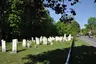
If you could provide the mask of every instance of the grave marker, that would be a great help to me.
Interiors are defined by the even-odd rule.
[[[12,53],[17,53],[17,46],[18,40],[17,39],[13,39],[12,42]]]
[[[5,40],[1,40],[2,48],[2,52],[6,52],[6,41]]]

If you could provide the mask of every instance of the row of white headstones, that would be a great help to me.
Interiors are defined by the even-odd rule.
[[[66,37],[66,34],[63,35],[65,36],[60,36],[52,37],[46,38],[48,37],[41,37],[43,36],[39,37],[41,38],[35,37],[35,41],[33,38],[32,36],[32,40],[28,40],[24,39],[23,38],[22,45],[25,49],[26,47],[30,48],[33,41],[34,42],[35,42],[37,46],[38,45],[42,44],[47,45],[48,44],[53,45],[53,41],[60,42],[65,41],[69,41],[73,38],[70,33],[68,37]],[[17,53],[17,49],[18,39],[13,39],[12,42],[12,52],[10,53]],[[2,39],[1,41],[2,47],[2,52],[6,52],[6,41]]]

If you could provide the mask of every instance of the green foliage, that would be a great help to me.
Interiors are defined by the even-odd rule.
[[[96,35],[96,18],[94,17],[90,17],[88,20],[88,24],[85,24],[86,29],[85,30],[89,31],[87,32],[91,31],[92,35]]]
[[[74,34],[76,35],[78,33],[79,29],[79,27],[77,27],[78,22],[77,24],[74,22],[73,21],[70,25],[70,21],[68,19],[68,24],[64,23],[56,23],[55,25],[54,19],[49,16],[48,11],[46,11],[42,2],[40,1],[42,0],[37,1],[39,0],[31,0],[33,1],[29,0],[31,1],[27,0],[1,0],[0,3],[0,28],[2,32],[4,32],[6,33],[1,35],[11,39],[14,38],[19,38],[17,39],[24,38],[29,38],[33,36],[33,37],[38,36],[38,37],[41,36],[48,36],[63,35],[66,33],[66,34],[70,34],[70,33],[74,35]],[[72,16],[68,17],[70,20],[74,18],[72,18],[70,17]],[[56,11],[60,13],[60,9],[59,11]]]
[[[71,34],[74,36],[76,36],[78,32],[79,33],[80,32],[80,28],[79,24],[75,21],[70,22],[72,23],[67,23],[67,24],[63,22],[60,22],[60,21],[56,23],[56,26],[58,31],[58,35],[61,35],[68,34],[66,35]]]
[[[58,35],[64,35],[65,31],[64,33],[65,25],[64,23],[59,21],[59,22],[56,23],[56,27],[58,31]]]
[[[82,36],[83,35],[88,35],[88,30],[85,28],[81,29]]]
[[[90,17],[88,20],[89,30],[91,30],[92,34],[95,35],[96,33],[96,18],[94,17]]]
[[[8,0],[9,4],[10,2],[9,6],[8,11],[9,9],[8,14],[8,23],[11,29],[12,37],[13,38],[17,38],[19,36],[20,32],[19,30],[20,30],[21,16],[22,13],[23,15],[23,9],[17,6],[22,6],[23,5],[23,1],[19,0]]]
[[[18,37],[23,38],[29,38],[33,36],[33,37],[38,36],[38,37],[42,35],[43,36],[50,36],[48,35],[52,36],[56,35],[56,29],[54,24],[54,20],[49,16],[48,11],[46,11],[42,3],[39,2],[41,1],[33,0],[35,1],[20,0],[1,0],[0,3],[1,3],[0,6],[1,7],[0,10],[0,29],[2,32],[6,32],[7,33],[1,35],[5,37],[5,35],[9,37],[6,38],[20,38]],[[5,13],[2,13],[3,12]]]
[[[73,36],[76,36],[80,31],[80,26],[76,21],[72,21],[71,28],[71,32]]]

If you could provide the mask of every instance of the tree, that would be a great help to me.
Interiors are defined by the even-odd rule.
[[[7,38],[10,38],[11,37],[10,34],[11,36],[12,34],[12,38],[17,38],[22,36],[22,38],[27,38],[32,36],[36,37],[34,36],[46,35],[44,36],[52,35],[58,32],[56,28],[56,24],[55,26],[54,21],[48,14],[48,11],[45,10],[45,7],[49,7],[53,9],[56,13],[57,14],[61,14],[60,22],[61,21],[65,23],[60,23],[61,25],[60,27],[64,25],[63,29],[65,29],[65,30],[61,30],[60,34],[59,35],[61,34],[68,33],[68,34],[72,32],[68,31],[72,29],[68,28],[69,27],[72,25],[70,24],[73,19],[74,21],[74,18],[69,16],[65,11],[68,8],[65,2],[66,1],[70,2],[70,3],[72,6],[80,1],[78,0],[0,0],[0,29],[2,33],[1,35],[4,35],[2,36],[1,37],[1,38],[5,38],[3,36],[5,35],[10,36],[10,37]],[[70,14],[74,16],[75,14],[76,16],[75,10],[71,8],[70,9]],[[45,29],[46,31],[46,32],[44,31]]]
[[[38,36],[36,37],[44,36],[48,36],[56,33],[53,33],[53,28],[55,28],[53,22],[54,24],[54,20],[50,17],[48,11],[47,13],[47,9],[46,11],[44,7],[42,4],[40,4],[36,1],[35,0],[33,4],[29,4],[33,2],[28,3],[30,2],[28,2],[26,3],[24,7],[25,7],[23,17],[22,15],[22,20],[20,26],[20,30],[21,28],[20,33],[23,39],[24,38],[29,38],[33,36],[33,37]],[[39,6],[36,5],[39,4]]]
[[[3,35],[4,37],[3,32],[8,32],[7,36],[9,36],[7,37],[11,39],[14,38],[20,38],[18,37],[23,38],[28,38],[32,36],[39,36],[43,35],[45,36],[52,35],[54,34],[55,36],[55,28],[54,21],[49,15],[49,14],[45,9],[42,3],[41,4],[41,0],[36,0],[30,1],[32,0],[28,1],[30,0],[0,0],[0,15],[1,13],[0,18],[0,28],[2,33],[0,36],[2,38],[1,35]],[[44,31],[45,30],[47,31]]]
[[[88,31],[92,31],[91,32],[94,36],[96,33],[96,18],[95,17],[91,17],[88,19],[88,23],[86,27],[86,28],[90,30]]]
[[[78,22],[73,20],[71,26],[71,30],[70,30],[72,35],[75,36],[80,32],[80,25],[77,23]]]
[[[70,21],[68,20],[73,20],[73,18],[66,18],[68,15],[66,12],[68,6],[67,5],[65,2],[66,1],[66,2],[70,2],[70,3],[72,6],[80,1],[78,0],[73,0],[75,1],[70,0],[44,0],[43,4],[44,4],[45,7],[49,7],[54,10],[56,14],[61,14],[61,16],[60,20],[63,21],[67,22],[67,20]],[[70,14],[75,15],[76,15],[75,10],[71,8],[70,9]],[[69,12],[68,10],[67,12]]]
[[[85,28],[81,29],[81,31],[82,35],[86,35],[84,36],[88,35],[88,30]]]
[[[58,31],[58,35],[62,35],[67,34],[67,35],[72,34],[74,36],[78,35],[76,34],[80,32],[80,27],[78,23],[76,22],[78,21],[73,20],[75,21],[71,21],[71,23],[67,23],[67,24],[63,22],[60,21],[56,23],[56,26]]]
[[[58,21],[56,24],[57,31],[58,35],[64,35],[65,31],[65,27],[66,29],[64,22],[62,22]]]
[[[0,28],[1,34],[0,35],[0,39],[6,39],[9,31],[9,27],[7,22],[8,14],[8,0],[0,0]]]
[[[64,17],[68,16],[69,13],[66,13],[66,11],[71,13],[69,14],[72,14],[74,17],[76,14],[76,13],[74,9],[72,8],[70,8],[70,11],[67,11],[69,3],[67,6],[66,2],[70,3],[71,6],[75,5],[76,3],[80,3],[80,0],[42,0],[45,7],[48,7],[54,10],[56,14],[61,14],[61,18],[60,19],[61,21],[65,21],[66,19],[67,18]],[[67,20],[73,20],[72,17],[71,19],[67,19]],[[94,4],[96,1],[96,0],[94,0]],[[87,1],[86,0],[86,2],[87,2]],[[62,20],[62,18],[63,18],[63,19]],[[66,21],[66,22],[67,22],[68,21]]]
[[[21,21],[20,23],[21,19],[21,15],[23,14],[23,10],[22,5],[23,7],[23,1],[21,0],[8,0],[9,4],[8,13],[8,23],[10,26],[12,37],[13,38],[17,38],[19,36],[20,32],[19,33],[20,28],[19,30],[20,26],[19,28]]]

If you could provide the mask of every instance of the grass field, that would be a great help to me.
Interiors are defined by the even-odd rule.
[[[4,53],[0,51],[0,64],[49,64],[47,63],[52,64],[65,64],[65,63],[69,49],[71,45],[71,42],[69,43],[64,42],[60,43],[53,42],[55,43],[51,46],[52,45],[38,45],[36,49],[35,46],[34,42],[31,47],[32,48],[27,49],[29,48],[24,49],[21,44],[21,42],[19,42],[18,47],[18,53],[14,54],[9,53],[11,52],[11,43],[7,43],[7,52]],[[86,46],[90,46],[90,45],[80,40],[77,40],[75,43],[75,47]],[[74,49],[74,51],[77,51],[77,50]],[[78,54],[76,52],[74,53]],[[1,50],[1,45],[0,48]]]
[[[59,61],[64,61],[60,63],[64,63],[68,53],[68,49],[67,49],[66,48],[68,48],[71,46],[71,43],[61,42],[63,43],[59,43],[53,42],[55,43],[51,46],[52,45],[38,45],[36,49],[35,46],[34,42],[31,47],[32,48],[28,48],[24,49],[22,46],[21,42],[19,42],[18,47],[18,53],[14,54],[9,53],[11,52],[11,43],[7,43],[7,52],[3,53],[5,52],[1,52],[1,45],[0,48],[0,64],[38,64],[42,63],[40,64],[44,63],[48,63],[50,60],[50,63],[55,63],[56,61],[61,62]],[[65,51],[65,48],[67,50]]]

